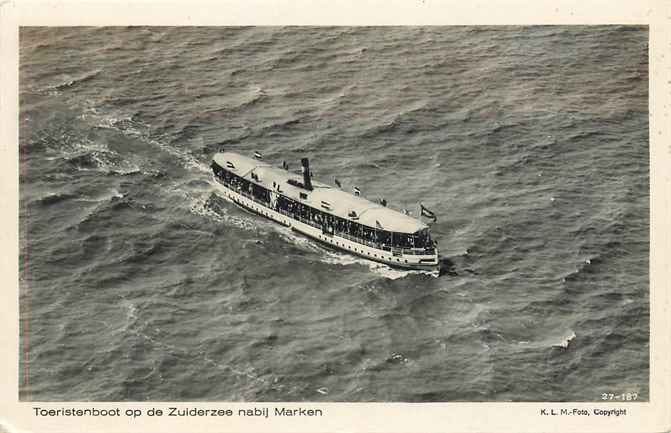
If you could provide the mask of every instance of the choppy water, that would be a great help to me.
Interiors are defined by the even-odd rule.
[[[649,184],[647,28],[621,26],[559,27],[295,28],[22,28],[20,34],[21,399],[28,400],[430,401],[519,401],[598,400],[602,392],[638,392],[640,400],[649,398]],[[373,199],[384,195],[393,207],[415,209],[419,200],[440,216],[432,231],[443,256],[444,273],[440,277],[396,270],[325,249],[270,222],[216,200],[208,166],[211,155],[221,146],[247,155],[260,150],[270,162],[293,161],[309,155],[317,178],[330,183],[335,175]]]

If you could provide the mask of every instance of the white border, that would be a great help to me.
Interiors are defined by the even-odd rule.
[[[425,0],[280,0],[276,1],[232,0],[219,2],[103,1],[4,2],[0,1],[0,173],[0,237],[3,253],[0,257],[2,300],[0,304],[0,354],[0,384],[0,424],[13,431],[56,432],[163,432],[167,431],[342,432],[390,432],[491,431],[532,432],[580,431],[585,432],[671,432],[670,364],[671,328],[669,248],[671,244],[671,208],[669,198],[671,187],[671,2],[667,0],[477,0],[469,2]],[[417,404],[385,403],[309,404],[324,409],[326,415],[322,418],[257,420],[204,418],[123,420],[101,419],[36,418],[32,414],[33,403],[18,402],[18,184],[18,25],[281,25],[435,25],[564,24],[646,24],[650,26],[650,91],[651,279],[651,365],[650,402],[626,404],[572,403],[437,403]],[[621,417],[541,417],[540,408],[575,408],[628,408],[629,415]],[[210,408],[276,406],[271,404],[217,403],[192,403],[183,406]],[[168,407],[168,403],[105,403],[94,407]],[[39,404],[44,407],[90,407],[87,403]]]

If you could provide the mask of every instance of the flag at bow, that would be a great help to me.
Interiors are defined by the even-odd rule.
[[[420,216],[424,216],[428,218],[433,220],[433,222],[436,222],[437,220],[435,213],[428,209],[421,203],[420,204]]]

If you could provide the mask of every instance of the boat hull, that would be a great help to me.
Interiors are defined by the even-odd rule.
[[[300,221],[257,202],[220,183],[215,176],[215,182],[218,191],[223,198],[255,214],[265,217],[290,228],[295,231],[335,250],[344,252],[396,268],[434,271],[438,269],[438,252],[436,248],[434,255],[399,254],[389,251],[371,247],[351,240],[335,234],[327,234],[318,228]]]

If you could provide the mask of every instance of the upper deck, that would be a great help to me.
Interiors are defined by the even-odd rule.
[[[312,180],[312,191],[287,183],[292,180],[299,184],[303,182],[302,176],[278,167],[274,167],[266,162],[230,152],[224,152],[215,154],[214,161],[221,167],[248,181],[285,196],[295,201],[343,219],[355,221],[366,226],[392,232],[409,233],[414,233],[427,228],[426,224],[403,213],[370,201],[362,197],[354,195],[335,187]],[[357,218],[351,218],[353,211]]]

